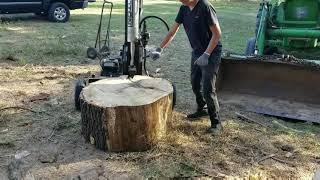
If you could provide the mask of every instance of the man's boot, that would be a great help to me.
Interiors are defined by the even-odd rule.
[[[207,133],[214,135],[218,135],[222,133],[223,129],[222,125],[221,124],[221,123],[211,126],[208,130],[207,128]]]
[[[198,110],[195,112],[187,115],[187,118],[192,119],[203,117],[208,115],[207,111],[202,109],[203,110]]]
[[[214,115],[210,117],[211,122],[211,126],[207,131],[207,133],[209,133],[213,135],[217,135],[221,133],[223,129],[223,127],[222,127],[220,118],[219,113],[214,113]]]
[[[196,112],[192,113],[187,115],[187,118],[192,119],[194,119],[206,116],[208,115],[208,113],[205,109],[204,111],[204,107],[205,105],[201,107],[198,107]]]

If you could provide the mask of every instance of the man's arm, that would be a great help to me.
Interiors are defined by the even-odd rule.
[[[217,23],[212,25],[211,24],[210,29],[212,33],[212,37],[206,50],[205,53],[209,55],[212,53],[219,41],[221,37],[221,31],[219,23]]]
[[[221,37],[221,32],[220,28],[219,23],[216,23],[212,25],[211,24],[210,29],[212,33],[212,37],[206,50],[203,54],[203,55],[198,58],[194,63],[200,66],[204,66],[208,65],[209,58],[211,54],[217,45]]]
[[[162,49],[167,47],[174,38],[179,29],[180,24],[175,22],[169,31],[164,39],[160,45],[161,50]]]
[[[179,29],[180,24],[176,22],[175,22],[160,45],[160,47],[156,48],[156,50],[152,52],[151,51],[150,57],[154,60],[155,60],[159,59],[164,48],[166,48],[170,43],[172,41],[176,34]]]

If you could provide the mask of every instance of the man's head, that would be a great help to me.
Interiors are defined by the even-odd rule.
[[[179,0],[183,5],[188,6],[194,6],[196,4],[198,0]]]

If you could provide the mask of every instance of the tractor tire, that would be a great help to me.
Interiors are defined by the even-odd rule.
[[[59,2],[55,2],[57,3],[53,3],[49,9],[48,14],[48,19],[53,22],[56,22],[63,23],[68,21],[70,17],[70,11],[68,6],[63,3]]]
[[[82,90],[86,85],[86,84],[85,80],[77,80],[75,87],[74,97],[74,101],[76,110],[81,110],[80,101],[80,95]]]
[[[255,50],[255,48],[256,38],[252,37],[253,38],[248,39],[246,48],[245,55],[249,56],[254,54]]]

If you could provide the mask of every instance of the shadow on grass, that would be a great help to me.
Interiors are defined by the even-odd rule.
[[[46,17],[38,16],[32,13],[26,13],[22,14],[5,14],[0,15],[1,23],[13,23],[18,21],[22,21],[26,22],[30,21],[37,22],[48,21]]]

